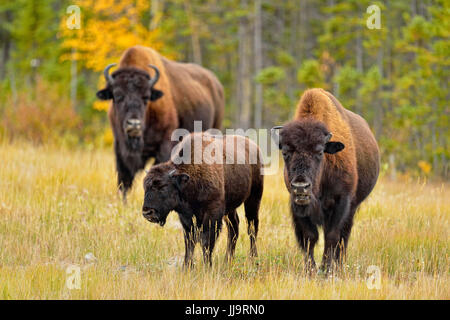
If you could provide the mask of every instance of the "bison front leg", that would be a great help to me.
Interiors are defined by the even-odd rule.
[[[195,238],[194,231],[191,231],[188,233],[185,232],[184,238],[185,242],[185,252],[184,267],[189,269],[193,267],[193,255],[195,247],[196,242]]]
[[[185,251],[184,266],[187,270],[188,269],[193,267],[193,255],[195,247],[197,241],[197,237],[196,233],[192,219],[181,219],[181,221],[184,231]]]
[[[126,195],[128,191],[131,187],[133,182],[134,177],[134,173],[126,166],[120,154],[116,152],[116,164],[117,176],[118,180],[117,181],[119,190],[122,195],[122,199],[125,204],[126,202]]]
[[[219,209],[213,214],[208,213],[203,221],[202,225],[198,227],[200,227],[200,239],[202,247],[204,263],[212,267],[212,253],[214,249],[215,243],[220,232],[222,225],[222,219],[224,215],[224,209]]]
[[[316,266],[314,255],[314,249],[319,237],[319,234],[317,228],[311,221],[309,218],[304,218],[294,217],[294,221],[296,237],[300,247],[305,254],[305,268],[307,272],[315,271]]]
[[[330,214],[324,225],[324,231],[325,241],[324,250],[321,269],[329,271],[335,266],[339,267],[342,264],[345,253],[345,240],[342,236],[342,230],[344,226],[344,222],[348,219],[350,212],[350,198],[347,196],[341,196],[334,209]]]

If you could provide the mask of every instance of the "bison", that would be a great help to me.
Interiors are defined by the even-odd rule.
[[[104,75],[107,87],[97,92],[97,97],[102,100],[112,100],[112,104],[109,110],[109,119],[114,137],[114,146],[119,187],[125,200],[127,191],[131,188],[135,174],[144,167],[148,159],[155,158],[155,164],[168,160],[174,143],[170,140],[173,129],[182,128],[192,132],[194,128],[194,121],[202,121],[202,129],[215,128],[220,129],[224,111],[224,97],[223,88],[219,81],[212,72],[194,64],[174,62],[163,57],[151,48],[136,46],[130,48],[123,53],[117,70],[110,75],[109,71],[115,64],[108,65],[104,70]]]
[[[344,108],[334,96],[322,89],[310,89],[303,94],[298,104],[294,120],[283,126],[272,128],[279,129],[279,145],[285,162],[284,177],[285,183],[290,195],[290,202],[296,237],[301,248],[306,254],[307,270],[315,270],[314,247],[319,237],[317,226],[323,226],[325,242],[321,270],[331,270],[333,266],[341,265],[349,239],[355,213],[362,201],[370,194],[376,183],[379,173],[380,163],[377,143],[366,121],[358,115]]]
[[[263,189],[263,176],[261,172],[262,164],[260,151],[258,146],[243,136],[228,135],[221,137],[215,137],[205,133],[193,133],[188,135],[176,146],[169,161],[152,167],[144,180],[145,197],[142,210],[144,218],[153,223],[157,223],[163,226],[169,213],[173,210],[177,212],[184,230],[185,248],[185,258],[184,263],[186,267],[192,266],[192,260],[195,244],[199,241],[202,246],[204,263],[211,265],[211,255],[224,218],[228,229],[228,240],[226,260],[230,260],[233,256],[239,233],[239,219],[236,209],[244,202],[250,240],[250,253],[252,257],[257,256],[256,241],[259,223],[258,215]],[[198,155],[202,162],[195,162]]]

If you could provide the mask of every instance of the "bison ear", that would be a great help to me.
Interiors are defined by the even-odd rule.
[[[174,174],[172,175],[172,179],[173,179],[175,184],[179,190],[181,190],[185,187],[187,183],[190,179],[190,177],[188,174],[184,173],[180,173],[178,174]]]
[[[109,100],[113,98],[113,95],[110,89],[108,88],[104,88],[106,89],[99,90],[96,94],[97,98],[101,100]]]
[[[339,142],[327,142],[325,145],[324,153],[334,154],[344,149],[345,147],[343,143]]]
[[[153,101],[157,100],[163,96],[163,92],[159,90],[153,88],[152,87],[151,92],[150,100]]]

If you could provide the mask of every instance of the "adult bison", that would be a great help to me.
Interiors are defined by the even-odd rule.
[[[178,213],[184,232],[186,252],[185,257],[185,266],[191,266],[194,249],[196,242],[201,241],[205,263],[211,264],[211,255],[225,216],[228,230],[227,260],[233,256],[239,233],[239,220],[236,210],[240,205],[244,203],[250,241],[250,256],[257,256],[256,241],[259,223],[258,215],[263,189],[263,181],[261,155],[258,146],[243,136],[227,135],[223,137],[214,137],[206,133],[193,133],[184,137],[181,143],[176,146],[171,159],[167,162],[152,167],[144,180],[145,197],[143,207],[143,216],[149,221],[163,226],[170,211],[174,210]]]
[[[276,127],[272,129],[282,129],[279,133],[279,144],[285,163],[284,179],[289,193],[296,236],[300,246],[306,253],[307,267],[315,268],[314,247],[319,237],[317,226],[323,225],[325,241],[322,263],[322,269],[330,270],[330,266],[341,263],[347,246],[355,213],[359,205],[369,194],[375,186],[379,172],[379,151],[377,143],[366,122],[362,117],[344,108],[333,95],[321,89],[312,89],[306,91],[300,99],[294,120],[281,127]]]
[[[115,64],[108,65],[104,70],[107,87],[97,92],[97,97],[102,100],[112,100],[112,105],[109,110],[109,118],[114,136],[114,145],[119,187],[125,199],[127,191],[131,188],[135,173],[144,168],[148,158],[154,158],[156,164],[168,160],[173,144],[170,138],[174,129],[183,128],[189,131],[194,131],[194,121],[202,121],[202,129],[215,128],[220,129],[224,110],[224,100],[223,87],[213,73],[195,64],[177,62],[166,59],[151,48],[136,46],[128,49],[123,53],[117,70],[110,75],[110,70]]]

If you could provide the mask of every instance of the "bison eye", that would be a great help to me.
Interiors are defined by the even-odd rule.
[[[116,102],[120,102],[124,100],[124,96],[119,94],[115,94],[117,95],[114,95],[114,99]]]
[[[143,102],[147,102],[151,99],[150,98],[149,96],[144,96],[141,98],[145,101]]]

